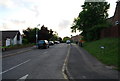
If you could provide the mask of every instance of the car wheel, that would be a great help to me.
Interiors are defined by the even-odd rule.
[[[48,48],[47,44],[45,48],[47,49]]]
[[[6,48],[2,48],[2,51],[6,51]]]

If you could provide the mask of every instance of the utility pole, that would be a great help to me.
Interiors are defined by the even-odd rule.
[[[40,27],[40,24],[38,24],[36,30],[36,45],[38,41],[38,29],[37,29],[39,25]]]

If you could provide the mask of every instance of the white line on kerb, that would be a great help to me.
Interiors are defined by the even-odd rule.
[[[66,68],[67,66],[66,67],[68,59],[70,52],[70,44],[69,46],[66,58],[65,57],[64,63],[62,68],[62,72],[64,79],[68,79],[67,75],[65,73]]]
[[[1,74],[5,73],[9,71],[22,65],[30,61],[30,59],[26,61],[15,66],[9,69],[2,72],[0,72],[0,74]]]
[[[25,80],[28,76],[28,74],[18,79],[17,81],[25,81]]]

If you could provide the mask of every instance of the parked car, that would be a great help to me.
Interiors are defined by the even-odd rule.
[[[69,40],[67,40],[66,43],[69,44],[72,42]]]
[[[60,43],[60,41],[56,41],[53,43],[58,44]]]
[[[47,40],[39,40],[37,45],[39,49],[42,48],[49,48],[49,44]]]
[[[49,45],[54,45],[54,42],[53,41],[49,41]]]

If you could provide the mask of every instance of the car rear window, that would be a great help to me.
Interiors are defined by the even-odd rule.
[[[42,40],[40,41],[38,42],[40,43],[44,43],[44,41]]]

